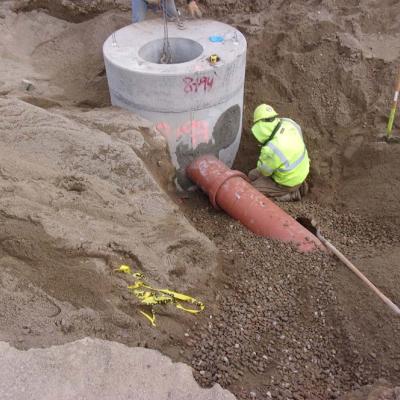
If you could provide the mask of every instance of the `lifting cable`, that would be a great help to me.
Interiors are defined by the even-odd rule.
[[[172,57],[171,48],[169,40],[168,25],[168,20],[167,9],[166,4],[167,0],[161,0],[161,4],[163,15],[164,27],[164,31],[163,48],[160,60],[161,65],[162,64],[171,64],[172,62]]]

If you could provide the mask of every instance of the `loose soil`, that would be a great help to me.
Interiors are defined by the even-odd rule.
[[[170,184],[172,173],[164,142],[146,121],[110,107],[101,47],[106,36],[130,22],[129,1],[96,0],[19,0],[0,3],[0,242],[0,338],[19,348],[44,347],[89,336],[158,349],[174,359],[192,364],[197,381],[206,386],[218,382],[241,399],[367,399],[399,399],[400,371],[400,322],[351,272],[327,254],[301,255],[287,245],[256,237],[220,211],[213,210],[204,195],[196,192],[187,198],[177,197]],[[301,203],[281,205],[293,216],[316,217],[325,236],[341,250],[392,300],[400,305],[400,212],[400,145],[380,142],[392,96],[392,89],[400,57],[399,22],[400,3],[390,0],[231,1],[207,0],[200,2],[211,16],[237,26],[246,36],[249,44],[243,141],[235,166],[245,172],[254,166],[258,149],[249,132],[253,107],[262,101],[273,104],[280,113],[301,123],[312,159],[311,195]],[[207,310],[196,318],[168,307],[159,309],[157,327],[153,329],[137,311],[137,303],[125,288],[130,280],[112,272],[123,262],[145,273],[152,284],[189,292],[205,301]]]

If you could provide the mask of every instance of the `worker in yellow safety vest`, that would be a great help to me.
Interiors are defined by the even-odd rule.
[[[257,168],[250,171],[249,176],[253,186],[267,196],[279,201],[299,201],[308,191],[308,186],[305,180],[309,174],[310,162],[300,126],[292,120],[287,118],[279,118],[277,113],[270,105],[262,104],[254,110],[254,119],[252,129],[252,133],[256,139],[262,146],[260,156],[257,164]]]

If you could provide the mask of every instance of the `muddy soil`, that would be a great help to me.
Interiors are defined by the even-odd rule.
[[[44,347],[89,336],[159,349],[174,359],[193,365],[197,381],[207,386],[217,381],[240,399],[336,399],[353,390],[345,399],[396,398],[395,385],[400,385],[400,323],[344,266],[325,254],[302,255],[284,245],[255,237],[227,216],[212,209],[203,195],[196,193],[188,198],[178,198],[170,187],[172,172],[164,141],[147,122],[110,106],[101,48],[105,37],[130,22],[129,1],[19,0],[0,3],[0,279],[0,338],[19,348]],[[247,171],[254,166],[258,149],[248,133],[253,109],[258,102],[267,102],[302,125],[313,162],[311,196],[302,204],[283,205],[293,216],[316,216],[326,236],[395,302],[400,305],[399,244],[400,146],[376,141],[384,129],[400,52],[398,1],[234,1],[204,0],[201,4],[209,15],[233,24],[245,33],[249,44],[244,132],[236,167]],[[145,273],[153,285],[166,286],[198,296],[206,303],[207,311],[196,318],[169,308],[159,310],[157,330],[137,313],[137,301],[125,290],[129,280],[112,272],[123,262]]]

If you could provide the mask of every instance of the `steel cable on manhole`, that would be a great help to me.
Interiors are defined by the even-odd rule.
[[[171,64],[172,62],[171,45],[170,47],[168,28],[168,18],[166,4],[166,0],[161,0],[161,5],[163,14],[164,30],[163,48],[160,60],[161,65],[162,64]]]

